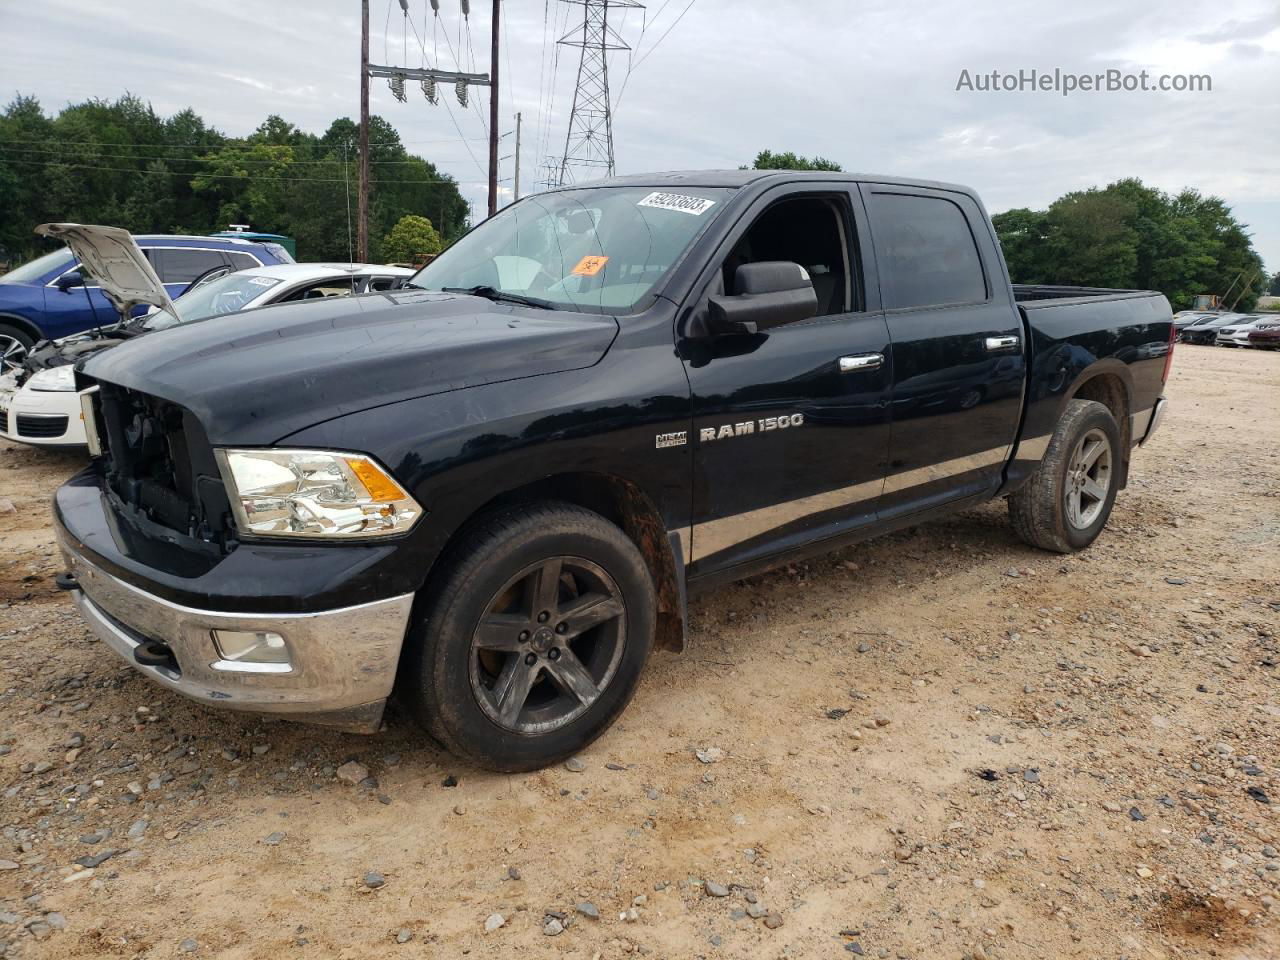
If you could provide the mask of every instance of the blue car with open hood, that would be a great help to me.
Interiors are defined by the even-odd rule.
[[[0,276],[0,371],[17,366],[33,344],[119,321],[116,311],[94,279],[82,273],[79,261],[69,248],[61,247]],[[171,299],[181,295],[196,279],[214,268],[224,267],[233,270],[294,262],[284,246],[230,237],[144,235],[133,238],[162,281]]]

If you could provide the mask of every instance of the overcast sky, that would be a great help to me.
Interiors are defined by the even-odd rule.
[[[635,47],[629,79],[627,53],[610,62],[615,99],[627,79],[614,121],[618,172],[747,164],[762,147],[827,156],[854,170],[958,181],[978,188],[993,213],[1016,206],[1042,207],[1064,192],[1134,175],[1167,191],[1189,186],[1224,197],[1250,229],[1271,272],[1280,269],[1280,8],[1276,0],[1166,0],[1162,3],[1079,0],[1054,12],[1040,0],[975,3],[952,0],[810,0],[802,5],[741,0],[652,0],[647,11],[616,16],[620,36]],[[246,135],[271,112],[318,133],[335,117],[358,112],[359,0],[238,4],[221,0],[78,2],[0,0],[6,43],[0,75],[9,91],[35,94],[50,112],[71,102],[132,92],[166,115],[189,106],[228,135]],[[546,158],[563,150],[578,51],[553,44],[583,7],[554,0],[504,0],[502,131],[513,129],[515,111],[524,113],[522,188],[527,192]],[[408,104],[395,103],[384,81],[374,80],[372,109],[394,123],[409,146],[458,179],[479,213],[484,209],[486,95],[468,109],[431,107],[412,89]],[[1212,92],[990,93],[956,91],[962,70],[1015,72],[1023,68],[1091,74],[1108,70],[1210,74]],[[440,0],[440,19],[433,23],[426,0],[410,0],[411,17],[430,59],[455,70],[455,51],[464,69],[488,70],[489,3],[473,0],[469,45],[458,0]],[[421,65],[424,49],[405,26],[397,0],[371,0],[372,60]],[[502,170],[509,191],[512,160]]]

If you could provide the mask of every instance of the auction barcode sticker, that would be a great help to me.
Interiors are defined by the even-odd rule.
[[[697,216],[701,215],[713,206],[717,201],[686,195],[662,192],[653,192],[638,202],[638,206],[670,210],[686,213]]]

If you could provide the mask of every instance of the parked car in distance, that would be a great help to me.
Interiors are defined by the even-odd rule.
[[[1249,345],[1256,348],[1269,349],[1280,349],[1280,317],[1272,313],[1255,324],[1249,335]]]
[[[994,229],[973,190],[937,182],[820,172],[740,170],[622,177],[560,188],[508,206],[443,252],[401,291],[253,311],[138,338],[75,367],[93,460],[54,495],[55,528],[67,571],[58,577],[103,645],[155,682],[206,704],[376,732],[392,690],[438,742],[488,768],[524,771],[564,760],[602,734],[627,706],[653,649],[683,647],[687,594],[997,498],[1007,498],[1013,529],[1027,543],[1063,554],[1086,548],[1102,532],[1137,448],[1160,427],[1174,331],[1168,302],[1159,292],[1011,286]]]
[[[42,256],[0,276],[0,371],[18,364],[29,349],[39,340],[59,338],[97,326],[115,324],[119,317],[94,278],[84,276],[79,260],[65,247]],[[225,266],[235,270],[292,262],[292,258],[280,244],[256,242],[236,237],[141,235],[133,238],[159,276],[171,298],[181,295],[196,279],[214,267]]]
[[[1173,321],[1176,329],[1180,331],[1184,328],[1198,321],[1219,316],[1219,312],[1201,311],[1182,311],[1174,314]]]
[[[0,376],[0,438],[47,447],[70,447],[86,445],[85,429],[75,385],[73,365],[84,358],[144,334],[187,323],[212,320],[234,313],[272,305],[400,289],[414,273],[408,269],[364,264],[283,264],[234,272],[202,284],[172,302],[176,317],[165,309],[37,346],[27,357],[22,369]]]
[[[1219,313],[1202,318],[1187,325],[1180,331],[1178,337],[1181,342],[1194,344],[1211,345],[1215,342],[1218,329],[1225,326],[1241,320],[1244,315],[1237,313]]]
[[[256,231],[246,227],[239,229],[231,229],[210,234],[212,237],[245,239],[263,243],[271,243],[278,244],[287,251],[291,259],[296,261],[297,257],[296,241],[291,237],[285,235]]]
[[[1243,315],[1232,322],[1217,329],[1214,343],[1218,346],[1239,347],[1249,347],[1249,333],[1254,329],[1256,324],[1264,319],[1261,315]]]

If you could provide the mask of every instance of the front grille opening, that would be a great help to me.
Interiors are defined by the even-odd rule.
[[[16,414],[16,431],[19,436],[31,438],[54,438],[63,436],[67,432],[68,416],[59,416]],[[7,430],[7,423],[3,428]]]
[[[232,532],[229,504],[210,445],[198,420],[186,409],[157,397],[102,382],[93,399],[103,453],[99,461],[108,488],[124,505],[164,528],[230,549]]]

